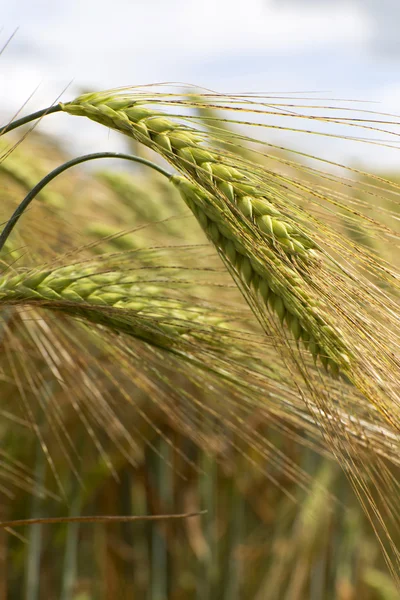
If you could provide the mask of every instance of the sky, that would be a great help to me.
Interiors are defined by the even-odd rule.
[[[170,81],[190,83],[223,92],[313,93],[315,97],[344,98],[371,102],[367,109],[400,114],[400,38],[397,25],[400,21],[400,0],[196,0],[37,0],[14,0],[2,6],[0,28],[0,48],[18,27],[14,37],[0,57],[0,116],[6,121],[36,89],[26,109],[33,110],[50,104],[73,79],[73,83],[62,97],[65,101],[83,90]],[[108,150],[120,147],[119,138],[92,125],[72,125],[65,115],[54,115],[39,126],[45,131],[64,136],[67,144],[77,144],[77,150]],[[321,153],[339,153],[341,159],[374,166],[399,165],[400,151],[363,145],[348,150],[336,145],[333,149],[324,146],[325,140],[312,141]]]

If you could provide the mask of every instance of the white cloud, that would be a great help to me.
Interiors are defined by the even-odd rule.
[[[39,4],[26,0],[8,4],[3,12],[3,22],[13,22],[21,27],[17,37],[32,44],[31,50],[51,52],[47,57],[50,62],[59,57],[68,55],[73,65],[82,68],[90,61],[93,67],[97,56],[99,64],[104,58],[109,65],[109,56],[134,67],[155,56],[165,64],[173,55],[184,60],[189,56],[195,58],[216,53],[295,50],[338,42],[354,44],[362,41],[367,33],[367,24],[357,7],[345,4],[305,7],[300,5],[285,9],[265,0],[185,0],[134,2],[94,0],[71,0],[67,3],[43,2]]]
[[[308,49],[317,52],[326,46],[348,45],[353,47],[361,44],[368,34],[367,25],[354,7],[342,5],[339,9],[325,5],[318,8],[280,8],[264,0],[187,0],[132,2],[121,0],[70,0],[66,3],[45,0],[33,3],[29,0],[14,0],[3,8],[3,22],[20,28],[15,38],[0,60],[0,79],[8,97],[20,97],[10,86],[10,77],[4,82],[4,67],[11,63],[14,74],[12,81],[15,90],[26,89],[25,98],[41,80],[53,81],[56,94],[71,79],[86,85],[106,87],[154,81],[179,80],[205,62],[213,72],[213,62],[232,57],[232,61],[248,56],[250,70],[252,56],[266,56],[266,63],[278,54],[296,55]]]
[[[0,111],[9,115],[23,103],[40,82],[41,86],[27,109],[32,110],[51,103],[72,78],[78,84],[103,88],[160,81],[185,81],[222,90],[331,90],[333,96],[371,98],[378,91],[368,87],[373,70],[366,66],[365,49],[371,38],[372,25],[371,15],[358,0],[335,1],[289,0],[156,0],[137,1],[111,0],[70,0],[66,3],[59,0],[15,0],[2,7],[3,30],[0,45],[15,26],[20,26],[17,35],[0,59]],[[85,150],[101,147],[105,149],[116,143],[114,137],[93,125],[82,130],[79,124],[79,132]],[[71,120],[60,120],[55,116],[41,126],[66,136],[71,135]],[[350,63],[358,56],[361,63]],[[377,64],[374,73],[382,72]],[[364,79],[354,83],[356,76]],[[387,76],[395,79],[394,71]],[[362,87],[352,88],[351,83]]]
[[[315,50],[340,43],[353,45],[361,43],[368,32],[356,9],[343,6],[340,10],[327,6],[316,9],[282,9],[264,0],[193,0],[164,2],[160,0],[130,2],[122,0],[71,0],[67,3],[44,0],[33,3],[29,0],[16,0],[3,6],[3,22],[10,28],[20,26],[16,36],[0,60],[0,96],[3,108],[12,102],[14,106],[22,103],[39,83],[46,83],[35,97],[39,100],[52,84],[54,98],[71,79],[83,85],[105,87],[187,78],[197,66],[206,63],[210,71],[210,81],[224,77],[225,73],[215,73],[214,62],[248,56],[250,71],[252,57],[266,54],[265,69],[275,54],[298,54],[307,49]],[[208,85],[204,79],[201,84]]]
[[[400,54],[400,38],[399,33],[400,11],[400,4],[399,0],[268,0],[275,6],[283,6],[291,10],[300,8],[318,10],[323,6],[328,7],[337,6],[338,8],[344,4],[350,8],[358,11],[362,16],[363,21],[368,23],[369,34],[367,40],[368,45],[371,51],[377,54],[385,55],[394,58],[398,58]]]

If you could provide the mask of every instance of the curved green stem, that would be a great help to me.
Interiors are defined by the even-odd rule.
[[[60,104],[45,108],[30,114],[26,116],[16,120],[4,126],[0,127],[0,136],[1,136],[13,130],[30,122],[41,118],[49,114],[60,112],[62,109]]]
[[[16,209],[11,217],[6,224],[0,236],[0,252],[2,249],[17,222],[25,210],[36,196],[45,186],[59,175],[70,168],[81,163],[101,158],[111,158],[124,159],[143,164],[152,168],[167,177],[168,179],[172,177],[172,174],[165,170],[160,166],[144,158],[129,154],[112,152],[101,152],[84,155],[73,159],[64,163],[52,171],[41,180],[26,196]]]

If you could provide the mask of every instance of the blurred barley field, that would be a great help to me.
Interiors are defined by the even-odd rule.
[[[400,597],[373,521],[352,486],[353,468],[339,462],[312,408],[304,406],[298,376],[271,339],[266,338],[249,305],[194,217],[171,184],[148,168],[111,161],[69,170],[43,190],[24,215],[0,255],[3,278],[18,269],[47,271],[71,265],[84,265],[103,287],[111,284],[104,278],[118,270],[135,292],[135,317],[113,330],[99,314],[71,314],[61,301],[50,309],[46,302],[1,302],[0,405],[1,417],[0,520],[107,515],[159,515],[201,513],[193,517],[155,522],[37,524],[0,530],[0,600],[96,600],[133,598],[151,600],[393,600]],[[374,218],[398,235],[400,227],[390,195],[384,211],[381,197],[363,193],[363,174],[353,187],[337,180],[329,182],[310,172],[308,182],[321,191],[327,186],[358,209],[348,219],[339,208],[307,207],[335,228],[339,236],[395,270],[400,263],[397,245],[388,245],[372,224]],[[22,140],[13,134],[1,138],[0,187],[1,222],[5,223],[19,202],[39,180],[69,157],[60,143],[33,131]],[[351,419],[343,413],[347,428],[341,436],[360,443],[360,470],[371,445],[382,459],[382,470],[399,482],[398,439],[376,420],[363,431],[351,431]],[[361,421],[371,419],[361,397],[345,380],[315,377],[314,385],[320,396],[329,392],[333,403]],[[295,176],[290,160],[283,150],[275,150],[283,177]],[[390,500],[378,491],[375,506],[398,505],[395,494]],[[393,545],[399,547],[399,530],[386,524]],[[148,159],[150,152],[131,141],[134,152]],[[212,108],[198,111],[207,128]],[[275,168],[267,158],[259,157],[266,169]],[[388,285],[367,274],[376,287]],[[383,175],[396,183],[397,173]],[[372,222],[369,229],[359,211]]]

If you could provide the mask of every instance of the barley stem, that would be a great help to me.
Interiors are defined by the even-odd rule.
[[[1,136],[19,127],[27,124],[35,120],[40,119],[49,114],[53,114],[62,110],[60,104],[45,108],[30,114],[1,127],[0,128],[0,136]]]
[[[19,219],[32,201],[43,188],[60,174],[72,167],[85,162],[101,158],[112,158],[123,159],[147,165],[165,176],[171,179],[171,174],[158,165],[144,158],[123,153],[109,152],[99,152],[78,157],[64,163],[52,171],[41,180],[27,195],[17,208],[5,226],[0,236],[0,252]]]

